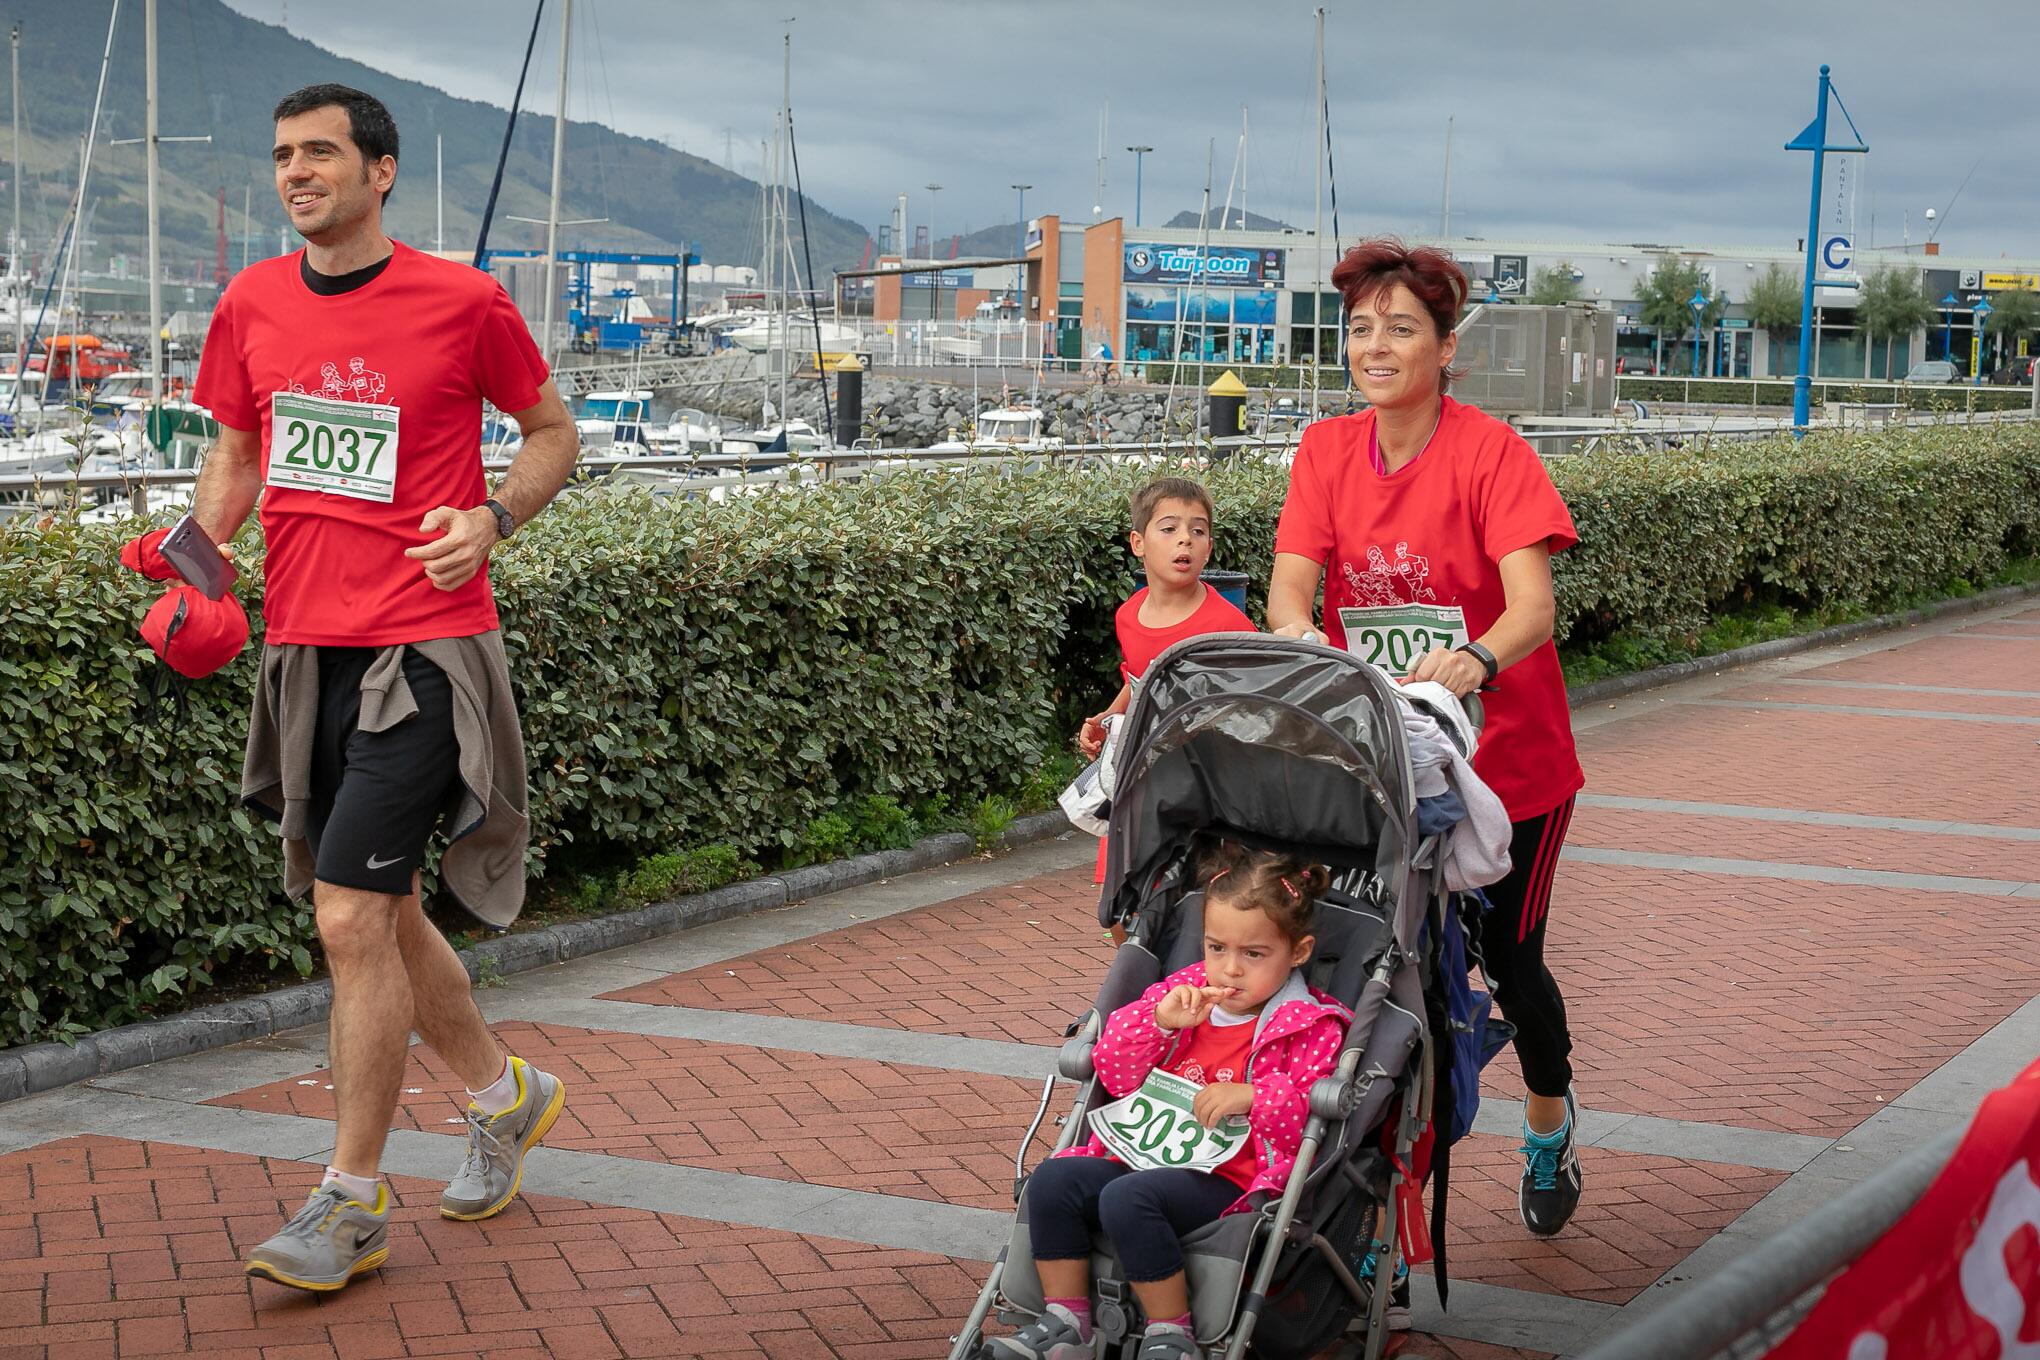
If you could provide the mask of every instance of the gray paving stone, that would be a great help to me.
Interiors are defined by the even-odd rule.
[[[2017,715],[1960,712],[1939,710],[1892,708],[1858,705],[1766,700],[1716,699],[1689,699],[1681,701],[1687,705],[1747,710],[1762,709],[1794,710],[1832,714],[1869,716],[2009,726],[2040,726],[2040,717]]]
[[[1577,798],[1578,806],[1710,817],[1861,829],[1888,830],[1919,834],[2040,842],[2040,828],[1890,816],[1877,816],[1764,806],[1583,793]]]
[[[2013,898],[2040,897],[2040,885],[2027,881],[1861,869],[1738,858],[1656,853],[1566,845],[1561,857],[1574,862],[1697,873],[1898,889],[1908,891],[1930,891]]]
[[[1590,1335],[1607,1323],[1618,1312],[1613,1305],[1552,1294],[1487,1285],[1460,1279],[1450,1284],[1451,1310],[1439,1309],[1434,1290],[1426,1278],[1413,1281],[1411,1294],[1413,1330],[1500,1346],[1524,1348],[1563,1355],[1577,1351]]]

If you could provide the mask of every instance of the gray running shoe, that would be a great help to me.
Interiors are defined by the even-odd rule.
[[[1137,1360],[1201,1360],[1203,1353],[1191,1335],[1174,1326],[1159,1330],[1150,1328],[1144,1335],[1137,1353]]]
[[[1093,1346],[1083,1340],[1072,1314],[1058,1305],[1050,1305],[1041,1317],[1013,1335],[994,1338],[988,1342],[982,1353],[991,1360],[1092,1360]]]
[[[302,1209],[277,1233],[249,1253],[245,1273],[304,1291],[328,1292],[343,1288],[357,1275],[382,1266],[388,1256],[387,1231],[390,1208],[387,1188],[379,1185],[375,1207],[353,1200],[341,1186],[328,1184],[313,1192]]]
[[[508,1060],[518,1079],[519,1101],[510,1109],[492,1118],[471,1103],[465,1111],[469,1127],[469,1147],[460,1169],[442,1196],[441,1210],[443,1217],[464,1221],[484,1220],[498,1213],[510,1203],[520,1187],[524,1154],[547,1133],[564,1107],[565,1089],[558,1079],[513,1056]]]

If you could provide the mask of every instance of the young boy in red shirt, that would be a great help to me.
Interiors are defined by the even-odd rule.
[[[1084,720],[1077,742],[1086,759],[1095,759],[1103,747],[1106,733],[1103,718],[1127,711],[1136,684],[1156,657],[1179,641],[1203,634],[1258,631],[1249,618],[1200,578],[1211,557],[1214,508],[1209,492],[1197,481],[1165,476],[1142,486],[1131,498],[1130,550],[1144,565],[1148,583],[1119,607],[1114,620],[1122,655],[1122,688],[1107,709]],[[1101,839],[1095,882],[1104,882],[1105,842]]]

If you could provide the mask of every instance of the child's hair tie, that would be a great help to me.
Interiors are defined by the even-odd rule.
[[[1285,875],[1278,880],[1282,886],[1292,899],[1300,899],[1300,892],[1290,882]]]
[[[1214,884],[1232,871],[1230,865],[1212,876],[1207,882],[1207,888]]]

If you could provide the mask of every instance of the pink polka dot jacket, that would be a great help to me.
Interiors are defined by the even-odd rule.
[[[1227,1214],[1252,1208],[1252,1195],[1264,1190],[1279,1196],[1293,1167],[1308,1117],[1308,1093],[1313,1082],[1334,1068],[1351,1018],[1351,1013],[1331,996],[1308,986],[1296,971],[1262,1010],[1249,1053],[1247,1079],[1254,1092],[1248,1116],[1257,1170],[1245,1193],[1226,1210]],[[1094,1068],[1103,1087],[1116,1099],[1137,1090],[1156,1067],[1165,1064],[1178,1043],[1193,1031],[1169,1032],[1159,1027],[1154,1016],[1161,1001],[1176,985],[1206,986],[1206,968],[1200,961],[1148,988],[1141,997],[1112,1013],[1093,1052]],[[1088,1141],[1056,1155],[1112,1157],[1094,1133]]]

